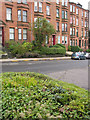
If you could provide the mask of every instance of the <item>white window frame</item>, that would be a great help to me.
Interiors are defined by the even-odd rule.
[[[73,29],[71,27],[70,30],[70,35],[72,35],[73,31],[72,33]]]
[[[76,22],[77,27],[79,25],[78,21],[79,23],[78,19],[77,17]]]
[[[73,11],[75,14],[75,6],[73,4]]]
[[[65,6],[69,5],[68,4],[68,0],[65,0]]]
[[[18,13],[18,21],[21,21],[21,10],[19,8]]]
[[[18,40],[22,40],[22,29],[20,28],[18,28]]]
[[[34,18],[34,22],[38,21],[37,20],[37,18]],[[37,25],[35,23],[34,27],[37,28]]]
[[[25,10],[23,10],[23,22],[27,22],[27,11]]]
[[[12,8],[6,8],[6,20],[12,20]]]
[[[37,12],[38,10],[38,2],[36,0],[34,3],[34,11]]]
[[[56,30],[59,31],[59,22],[57,22],[56,25]]]
[[[59,17],[59,9],[56,9],[56,14],[57,12],[56,17]]]
[[[10,40],[14,40],[15,38],[15,29],[13,28],[9,28],[9,38]]]
[[[73,18],[74,17],[70,16],[70,24],[74,23],[73,22]]]
[[[72,5],[70,5],[70,12],[72,12]]]
[[[39,12],[42,12],[42,2],[39,2]]]
[[[23,40],[27,40],[27,28],[23,28]]]
[[[50,15],[50,6],[46,6],[46,14],[49,15]]]
[[[64,0],[62,0],[62,6],[64,6]]]
[[[60,34],[58,37],[58,44],[60,44]]]
[[[67,32],[67,23],[65,23],[65,32]]]
[[[62,36],[62,44],[64,44],[64,36]]]
[[[59,4],[59,0],[56,0],[56,4]]]
[[[62,23],[62,32],[64,32],[64,23]]]
[[[76,9],[76,13],[78,16],[79,12],[79,9],[77,7]]]
[[[66,35],[65,37],[65,44],[67,44],[67,39],[68,39]]]

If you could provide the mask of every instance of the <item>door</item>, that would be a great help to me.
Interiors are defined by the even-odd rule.
[[[79,40],[79,47],[81,47],[81,40]]]
[[[55,35],[52,36],[53,40],[53,45],[55,45]]]

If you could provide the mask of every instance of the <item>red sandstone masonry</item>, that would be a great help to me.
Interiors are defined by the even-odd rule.
[[[28,29],[27,37],[27,41],[32,42],[30,41],[34,40],[34,38],[33,33],[29,30],[30,28],[31,18],[32,16],[32,24],[33,26],[34,18],[37,17],[43,17],[50,21],[54,26],[55,30],[56,28],[56,22],[59,22],[59,33],[58,31],[55,35],[56,40],[55,38],[55,44],[59,43],[58,42],[58,36],[60,36],[60,43],[62,43],[62,35],[67,36],[68,38],[67,44],[64,44],[68,50],[68,46],[70,45],[70,39],[75,40],[75,45],[76,43],[76,39],[77,41],[78,46],[79,44],[79,40],[81,40],[81,48],[85,49],[85,39],[87,44],[86,48],[88,48],[88,36],[87,38],[84,36],[82,39],[81,35],[81,31],[82,29],[83,27],[84,32],[85,35],[85,30],[86,29],[88,32],[88,28],[85,28],[85,26],[85,25],[82,27],[81,25],[81,21],[83,18],[84,25],[85,23],[85,20],[88,21],[88,18],[85,18],[85,11],[87,11],[87,12],[89,11],[82,8],[78,7],[79,11],[79,15],[77,16],[75,12],[72,16],[75,16],[75,20],[78,16],[79,22],[79,26],[76,26],[76,23],[75,26],[72,28],[75,28],[75,32],[77,27],[79,30],[79,35],[80,36],[76,37],[76,31],[75,33],[75,37],[71,38],[70,33],[70,15],[71,17],[70,8],[70,4],[74,5],[75,6],[75,10],[76,12],[77,5],[74,3],[68,2],[68,6],[67,7],[63,7],[61,1],[59,5],[58,4],[57,5],[55,1],[51,2],[47,1],[47,2],[45,1],[41,3],[43,3],[42,12],[43,13],[35,12],[34,11],[34,2],[32,2],[32,3],[28,0],[28,4],[21,4],[23,3],[19,4],[16,1],[16,0],[14,2],[10,2],[3,0],[4,2],[3,1],[0,5],[0,11],[1,11],[0,13],[2,13],[2,18],[0,15],[0,20],[4,22],[1,25],[0,23],[0,27],[3,27],[4,29],[4,41],[10,40],[9,39],[9,28],[13,27],[15,30],[15,41],[18,41],[18,33],[18,28],[21,28],[23,32],[23,27]],[[26,23],[22,22],[20,22],[18,21],[18,17],[17,12],[20,8],[22,10],[20,11],[26,10],[27,12],[27,21]],[[12,8],[12,21],[6,21],[6,9],[7,7]],[[64,10],[68,12],[68,18],[66,22],[66,20],[62,20],[62,10]],[[67,31],[67,32],[62,33],[62,23],[67,23],[68,26]],[[46,7],[47,5],[50,6],[50,16],[47,16],[46,13]],[[56,18],[56,8],[60,9],[59,10],[60,18]],[[52,45],[52,35],[49,40],[49,44],[47,45]],[[84,17],[82,18],[81,13],[83,9],[84,13]],[[82,47],[82,42],[84,38],[84,47]],[[23,42],[23,38],[22,40],[19,40],[21,42]],[[22,34],[22,39],[23,37],[23,33]],[[31,10],[32,8],[32,12]]]

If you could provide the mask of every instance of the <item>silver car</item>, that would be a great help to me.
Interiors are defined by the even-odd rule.
[[[80,52],[77,52],[72,54],[71,59],[84,60],[86,59],[86,56]]]
[[[90,53],[85,52],[84,55],[87,59],[90,59]]]

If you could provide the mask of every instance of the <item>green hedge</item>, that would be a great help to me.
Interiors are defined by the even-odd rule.
[[[88,49],[85,51],[90,53],[90,49]]]
[[[71,46],[71,50],[72,52],[76,52],[83,51],[79,46]]]
[[[56,54],[65,55],[66,51],[64,48],[54,48],[56,47],[48,48],[42,47],[42,50],[41,48],[40,54],[49,55],[55,55]]]
[[[57,45],[49,46],[50,48],[54,47],[58,48],[62,48],[66,49],[66,47],[64,45],[60,44],[55,44]]]

